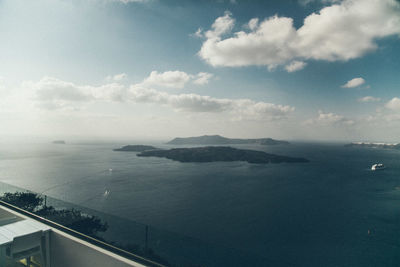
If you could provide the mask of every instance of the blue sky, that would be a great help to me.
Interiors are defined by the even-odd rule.
[[[3,125],[0,135],[11,136],[29,134],[48,137],[67,137],[129,138],[154,139],[206,134],[220,134],[232,137],[269,137],[290,139],[399,141],[400,127],[399,71],[400,67],[400,2],[393,0],[303,0],[281,1],[172,1],[150,0],[145,1],[109,0],[38,1],[0,0],[0,119]]]

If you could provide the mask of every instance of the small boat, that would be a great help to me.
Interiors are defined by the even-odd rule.
[[[371,170],[375,171],[376,170],[382,170],[386,168],[382,163],[376,163],[378,164],[373,164],[371,168]]]
[[[105,197],[106,197],[110,194],[110,190],[106,190],[103,195]]]

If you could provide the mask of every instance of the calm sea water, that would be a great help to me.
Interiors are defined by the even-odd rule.
[[[268,258],[273,266],[400,266],[400,151],[345,147],[341,144],[294,143],[288,146],[236,146],[242,148],[256,149],[276,154],[305,157],[312,162],[304,164],[277,164],[259,165],[240,162],[214,163],[180,163],[165,159],[136,157],[136,153],[115,152],[111,150],[124,144],[69,144],[65,145],[37,144],[14,145],[0,144],[0,181],[46,194],[62,200],[201,240],[219,246],[233,247],[250,254]],[[383,162],[388,167],[384,171],[372,172],[369,167],[376,162]],[[169,147],[161,144],[154,144],[159,147]]]

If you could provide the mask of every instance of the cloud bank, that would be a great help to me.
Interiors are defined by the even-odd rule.
[[[302,26],[297,29],[293,26],[293,19],[288,17],[280,17],[276,15],[259,22],[257,18],[251,19],[248,24],[249,32],[241,31],[231,34],[236,21],[228,11],[223,16],[216,19],[209,30],[204,33],[205,40],[198,54],[204,60],[211,65],[216,67],[220,66],[235,67],[256,65],[261,66],[266,66],[270,69],[280,65],[285,65],[288,71],[293,70],[293,66],[301,66],[296,61],[301,62],[308,60],[339,61],[345,61],[361,57],[365,54],[378,48],[376,40],[389,36],[400,34],[400,3],[395,0],[345,0],[340,3],[322,8],[319,12],[311,14],[305,18]]]
[[[363,78],[359,77],[358,78],[354,78],[351,80],[350,80],[345,84],[340,87],[344,88],[354,88],[359,86],[365,83],[365,80]]]
[[[355,124],[355,121],[347,118],[341,115],[340,115],[333,113],[326,113],[322,111],[319,111],[318,117],[314,119],[307,120],[305,123],[307,125],[311,125],[332,126],[350,126]]]
[[[163,85],[167,86],[172,84],[182,86],[182,80],[186,81],[186,76],[180,72],[166,72],[160,75],[156,72],[152,72],[153,74],[142,83],[134,84],[128,87],[118,83],[110,83],[98,86],[80,85],[73,83],[50,77],[45,77],[37,82],[25,82],[24,87],[34,91],[34,95],[33,99],[39,108],[47,110],[79,110],[88,104],[98,102],[124,102],[130,104],[134,104],[147,103],[171,108],[178,112],[221,114],[225,114],[229,116],[231,120],[277,120],[286,119],[296,109],[288,105],[281,105],[248,99],[239,99],[217,98],[209,96],[190,93],[191,94],[173,94],[157,90],[148,86],[153,83],[157,84],[161,80]],[[208,74],[201,73],[193,78],[195,82],[202,84],[207,80]],[[150,78],[151,82],[145,82]],[[176,78],[170,80],[171,76]]]
[[[126,96],[125,95],[126,90],[123,85],[116,83],[105,84],[100,86],[78,85],[74,83],[65,81],[51,77],[45,77],[37,82],[24,82],[23,87],[33,91],[33,99],[40,108],[51,110],[78,110],[83,104],[95,101],[113,101],[120,102],[124,100]]]
[[[139,85],[134,85],[130,87],[129,93],[129,97],[131,101],[139,103],[146,103],[159,104],[170,107],[177,111],[211,113],[220,113],[225,112],[230,114],[234,120],[240,120],[244,119],[251,120],[273,120],[284,119],[295,110],[295,108],[287,105],[278,105],[270,103],[254,101],[249,99],[235,99],[215,98],[208,96],[204,96],[196,94],[171,94],[153,89],[143,87]]]

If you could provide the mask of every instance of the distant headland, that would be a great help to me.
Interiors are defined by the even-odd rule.
[[[154,150],[159,148],[157,148],[152,146],[146,145],[127,145],[120,148],[114,149],[112,150],[116,151],[134,152],[141,152],[149,150]]]
[[[309,162],[307,159],[303,158],[292,157],[276,155],[254,150],[238,149],[230,147],[214,146],[209,146],[207,147],[181,148],[177,148],[166,150],[146,150],[136,155],[140,157],[161,157],[181,162],[216,162],[245,161],[249,163],[256,163],[260,164],[285,162],[292,163],[298,162],[299,163]]]
[[[283,144],[286,145],[290,143],[282,140],[275,140],[271,138],[247,139],[243,139],[233,138],[235,139],[228,138],[218,135],[204,135],[202,136],[194,137],[180,138],[178,137],[166,143],[168,144],[177,145],[216,145],[239,144],[249,144],[272,145],[279,145]]]
[[[55,140],[51,143],[56,144],[65,144],[67,143],[63,140]]]
[[[377,148],[394,149],[400,149],[400,143],[379,143],[361,142],[354,142],[352,143],[344,145],[347,147],[360,147],[373,148]]]

